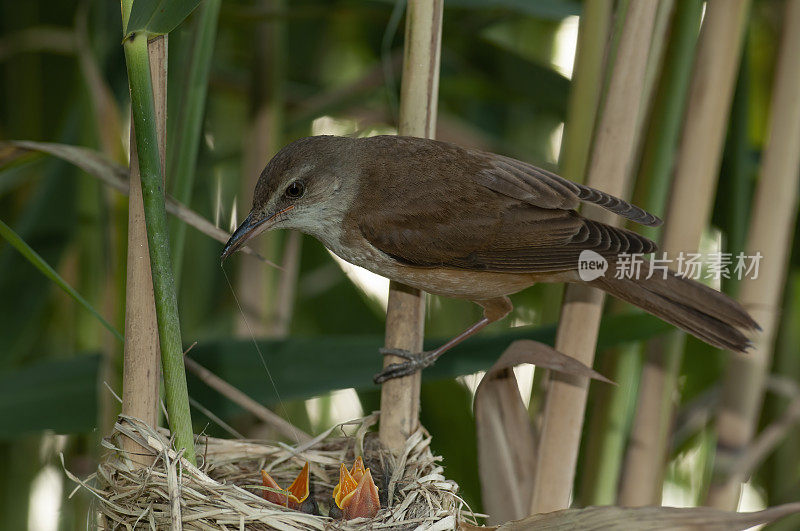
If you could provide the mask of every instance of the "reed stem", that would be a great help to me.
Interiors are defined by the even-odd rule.
[[[157,119],[153,96],[147,35],[135,33],[123,42],[130,88],[133,122],[137,140],[136,156],[138,161],[141,179],[143,208],[146,224],[154,295],[169,425],[174,436],[177,450],[184,450],[184,456],[192,463],[196,462],[195,457],[191,419],[183,360],[181,338],[173,271],[171,263],[163,186],[161,158],[158,148]],[[125,12],[129,13],[132,2],[123,2],[123,18],[127,18]]]
[[[399,134],[427,138],[435,137],[439,73],[443,0],[409,0],[407,7],[406,30],[400,105]],[[408,438],[416,429],[419,424],[419,409],[421,376],[418,372],[409,376],[387,381],[381,387],[381,417],[379,436],[383,445],[392,451],[402,451]],[[425,293],[392,281],[390,288],[387,312],[385,347],[421,352],[424,330]],[[404,360],[393,356],[384,356],[384,367]]]
[[[754,437],[763,400],[765,382],[772,359],[790,247],[787,243],[792,238],[797,212],[797,194],[800,187],[800,120],[800,56],[796,53],[800,46],[800,0],[787,0],[772,100],[769,135],[753,205],[753,214],[748,233],[745,256],[755,256],[757,252],[764,256],[757,277],[742,279],[739,300],[763,329],[753,340],[754,348],[745,353],[732,353],[723,385],[723,391],[716,424],[718,454],[743,452]],[[722,471],[718,469],[712,481],[707,501],[710,506],[734,511],[738,504],[741,483],[747,479],[741,471]]]
[[[670,200],[666,210],[662,249],[673,259],[683,252],[693,252],[697,250],[701,234],[708,221],[717,178],[729,109],[739,62],[744,24],[750,0],[710,0],[707,4],[704,24],[700,34],[690,87],[686,116],[690,118],[684,121]],[[626,506],[657,505],[661,499],[661,484],[674,405],[672,401],[681,361],[685,336],[679,331],[649,343],[643,368],[636,414],[621,481],[619,504]]]
[[[639,108],[642,99],[648,55],[658,2],[648,0],[640,0],[629,5],[595,141],[587,184],[624,198],[636,141]],[[588,388],[588,379],[569,375],[551,374],[545,402],[531,505],[531,514],[555,511],[568,507],[574,479]],[[581,285],[569,285],[566,290],[555,345],[556,349],[577,359],[588,366],[592,366],[604,297],[600,291]],[[617,221],[610,213],[586,209],[591,217],[613,225]]]

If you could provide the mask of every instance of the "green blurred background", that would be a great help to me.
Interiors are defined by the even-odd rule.
[[[221,4],[206,0],[169,38],[167,191],[219,226],[230,231],[249,209],[253,155],[265,165],[268,155],[291,140],[312,134],[396,133],[403,14],[394,1],[229,0]],[[379,280],[344,269],[315,239],[279,234],[264,237],[260,250],[272,260],[296,265],[281,273],[240,254],[225,264],[230,286],[218,261],[221,244],[171,218],[173,260],[179,264],[179,306],[184,344],[198,343],[191,357],[268,406],[311,433],[378,408],[378,394],[369,377],[379,370],[386,288]],[[83,490],[67,500],[74,486],[64,477],[58,454],[78,477],[90,474],[101,455],[98,440],[108,433],[119,407],[122,346],[92,316],[41,275],[14,248],[0,242],[0,527],[10,529],[71,529],[85,526],[91,500]],[[556,170],[566,118],[581,2],[561,0],[445,0],[437,138],[514,157]],[[130,109],[118,3],[97,0],[3,0],[0,15],[0,139],[34,140],[88,146],[125,165]],[[124,317],[127,200],[91,176],[55,158],[31,153],[8,160],[0,149],[0,217],[120,331]],[[422,423],[434,435],[433,446],[474,511],[481,511],[472,402],[478,371],[487,369],[513,336],[552,341],[563,287],[539,285],[515,296],[514,314],[427,371],[422,393]],[[729,250],[740,249],[747,225],[747,212],[765,136],[782,1],[758,0],[751,9],[714,214],[706,239]],[[694,505],[707,486],[713,442],[708,417],[680,422],[719,386],[724,359],[719,352],[691,339],[679,379],[681,406],[666,479],[665,503]],[[800,256],[795,245],[775,371],[796,379]],[[425,330],[432,343],[457,332],[481,314],[472,303],[430,297]],[[275,437],[250,416],[189,375],[189,396],[248,437]],[[760,469],[746,495],[750,509],[795,499],[800,491],[797,475],[787,483],[769,462]],[[661,334],[666,326],[641,316],[604,321],[600,345],[608,347]],[[195,432],[227,437],[224,428],[193,408]],[[241,298],[256,269],[259,305],[237,305],[230,285]],[[798,467],[796,430],[780,450],[784,465]],[[518,371],[526,402],[538,381],[530,368]],[[262,348],[274,387],[242,322],[243,311]],[[180,151],[189,120],[199,119],[199,135]],[[762,423],[776,416],[783,405],[772,399],[766,403]],[[589,406],[604,398],[593,387]],[[599,352],[599,366],[610,362]],[[589,420],[584,430],[599,429]]]

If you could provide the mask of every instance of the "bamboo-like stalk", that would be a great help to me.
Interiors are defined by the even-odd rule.
[[[125,313],[125,339],[123,355],[123,375],[122,414],[138,418],[155,427],[158,421],[160,366],[160,349],[144,209],[142,201],[141,184],[134,126],[132,122],[130,140],[130,191],[128,201],[128,238]],[[167,36],[153,40],[148,46],[150,57],[150,69],[153,80],[154,105],[158,109],[166,109],[166,86]],[[140,445],[131,439],[123,438],[123,448],[140,457],[134,465],[146,467],[152,464],[153,457],[148,455]],[[161,112],[157,124],[160,155],[164,156],[166,143],[166,112]]]
[[[597,0],[585,3],[580,17],[574,70],[571,85],[563,139],[559,159],[559,174],[575,182],[584,182],[595,127],[601,94],[603,90],[606,55],[608,54],[614,4],[613,0]],[[545,371],[536,371],[531,389],[528,413],[538,427],[543,401],[544,386],[547,381]],[[548,288],[559,288],[555,285]]]
[[[640,131],[648,121],[658,85],[660,74],[663,68],[668,45],[668,36],[672,26],[672,21],[676,6],[675,0],[661,0],[658,5],[652,32],[652,37],[648,55],[648,63],[646,69],[642,100],[642,110],[638,116],[641,123],[637,127]],[[639,160],[646,136],[642,133],[637,136],[636,156],[635,161]]]
[[[409,0],[407,7],[404,56],[400,103],[399,134],[428,138],[435,137],[440,57],[443,0]],[[419,422],[420,372],[410,376],[391,380],[384,383],[381,390],[381,418],[379,430],[380,439],[384,446],[393,451],[402,451],[408,438],[415,431]],[[385,346],[418,352],[422,349],[425,297],[424,292],[391,282],[387,312]],[[404,360],[393,356],[385,356],[384,367]]]
[[[585,3],[579,22],[578,38],[575,63],[565,128],[560,157],[560,174],[573,181],[583,181],[589,156],[603,82],[604,61],[611,24],[613,9],[613,0],[597,0]]]
[[[258,23],[254,37],[255,47],[253,73],[249,130],[244,140],[242,197],[250,198],[263,168],[269,159],[280,148],[283,136],[284,112],[285,52],[285,24],[279,18]],[[237,289],[243,309],[248,315],[239,317],[236,327],[237,334],[248,338],[251,333],[261,336],[275,336],[273,311],[276,307],[275,293],[281,280],[277,270],[267,268],[251,260],[240,260],[237,276]],[[269,260],[277,262],[282,242],[293,237],[279,232],[271,232],[261,237],[259,241],[250,245]],[[283,10],[284,0],[262,0],[261,5],[266,9]],[[250,210],[249,203],[243,212]]]
[[[648,55],[658,2],[651,0],[640,0],[629,5],[594,146],[587,181],[589,185],[619,196],[625,196],[635,144],[638,113],[643,92]],[[531,513],[550,512],[568,507],[573,483],[588,388],[588,379],[558,374],[552,374],[547,388],[531,505]],[[593,364],[594,354],[603,300],[603,292],[580,285],[567,287],[556,339],[556,349],[569,355],[589,366]],[[593,208],[589,214],[594,218],[612,224],[618,222],[613,216]]]
[[[662,249],[673,259],[681,252],[692,252],[696,250],[703,230],[708,220],[717,177],[726,124],[740,55],[744,23],[750,0],[710,0],[707,4],[705,20],[701,33],[689,93],[689,99],[676,166],[675,178],[667,210]],[[652,505],[660,502],[661,483],[670,422],[672,418],[672,396],[682,353],[683,335],[676,332],[649,346],[640,384],[639,400],[621,482],[619,504],[626,506]]]
[[[751,67],[752,59],[748,57],[748,40],[746,36],[731,108],[726,141],[719,175],[724,176],[716,193],[714,213],[718,225],[725,235],[725,250],[734,255],[745,250],[753,191],[751,184],[754,172],[750,140],[752,125],[753,76]],[[736,278],[723,279],[721,285],[722,290],[732,296],[737,296],[740,283]],[[765,108],[764,115],[769,111]]]
[[[677,4],[660,82],[655,96],[637,182],[644,186],[638,187],[635,196],[637,204],[657,215],[663,215],[670,185],[674,158],[686,101],[687,92],[698,36],[703,6],[703,0],[684,0]],[[653,227],[641,227],[640,232],[648,237],[657,238],[660,229]]]
[[[797,194],[800,187],[800,112],[800,57],[800,0],[787,0],[774,84],[768,142],[764,154],[761,177],[757,186],[745,255],[753,256],[760,252],[764,257],[757,277],[743,279],[739,299],[761,326],[762,330],[754,340],[754,348],[746,353],[732,353],[726,376],[716,425],[718,454],[743,451],[754,436],[763,399],[765,379],[771,363],[773,345],[776,334],[787,263],[791,247],[790,243],[797,212]],[[709,491],[707,504],[717,508],[736,509],[738,502],[741,482],[747,479],[740,473],[716,474]]]
[[[635,400],[638,390],[638,377],[641,367],[642,344],[637,342],[624,345],[607,352],[598,353],[597,370],[602,374],[607,374],[618,386],[596,386],[591,389],[588,401],[589,405],[589,423],[582,457],[584,466],[580,481],[579,494],[576,498],[579,506],[602,505],[614,505],[616,501],[617,491],[627,435],[631,424],[630,419],[635,409]],[[612,311],[616,310],[615,305],[611,304]]]
[[[800,330],[796,325],[800,320],[800,268],[794,267],[787,277],[784,306],[781,318],[780,330],[772,373],[793,381],[800,381],[800,359],[797,355],[797,345],[800,345]],[[770,503],[798,499],[799,488],[796,472],[800,467],[800,425],[795,425],[772,456],[770,466],[771,477],[769,483]],[[789,407],[794,397],[778,396],[773,401],[771,410],[775,416],[781,415]],[[782,527],[777,527],[782,531],[792,529],[792,522],[784,522]],[[794,518],[795,527],[800,518]]]
[[[559,160],[559,171],[561,175],[575,182],[583,182],[590,153],[601,95],[604,85],[606,58],[610,47],[614,2],[610,0],[599,0],[585,3],[580,17],[575,61],[564,133]],[[529,414],[536,424],[537,438],[540,427],[541,413],[544,406],[544,390],[548,380],[546,371],[535,371],[530,397]]]
[[[571,84],[565,127],[559,160],[559,174],[575,182],[583,182],[590,153],[601,93],[604,85],[605,60],[611,38],[612,18],[614,11],[614,2],[610,0],[599,0],[585,3],[580,17],[575,62]],[[535,423],[538,437],[539,423],[544,403],[544,390],[548,379],[545,371],[535,371],[530,397],[529,414]]]
[[[221,0],[205,0],[197,9],[198,25],[193,37],[192,52],[180,110],[175,124],[174,131],[170,130],[170,139],[174,144],[168,170],[174,198],[183,204],[190,205],[192,189],[195,181],[196,165],[205,108],[208,80],[216,37],[218,19]],[[186,227],[184,223],[176,221],[171,226],[170,239],[172,243],[174,269],[176,280],[176,285],[180,283]]]
[[[641,352],[641,344],[633,343],[600,354],[596,363],[600,365],[604,374],[612,374],[617,386],[593,386],[587,399],[593,406],[587,416],[590,423],[584,455],[585,468],[581,480],[580,491],[576,497],[580,505],[609,505],[614,503],[624,441],[629,425],[628,419],[632,411],[633,402],[637,389]],[[653,26],[637,122],[633,161],[638,160],[645,143],[646,136],[639,133],[647,122],[656,93],[657,83],[666,52],[667,36],[675,6],[673,0],[661,0],[658,5]],[[630,311],[630,305],[617,300],[611,300],[610,312]],[[617,32],[621,33],[621,26]]]
[[[184,366],[174,278],[170,257],[161,161],[163,160],[158,151],[158,136],[156,124],[159,118],[154,105],[147,36],[142,33],[132,35],[124,41],[123,45],[126,61],[130,88],[133,123],[137,141],[136,155],[138,159],[142,190],[142,200],[147,232],[154,295],[169,425],[175,439],[176,449],[184,451],[184,456],[194,464],[195,458],[192,428]],[[123,23],[127,21],[133,1],[123,0]],[[141,392],[134,388],[133,393]]]
[[[703,0],[683,0],[676,4],[669,32],[663,67],[654,97],[642,151],[642,159],[638,173],[634,195],[634,203],[657,215],[663,214],[668,194],[674,155],[677,145],[703,7]],[[631,344],[614,351],[613,369],[600,372],[610,376],[619,386],[598,387],[598,396],[593,398],[592,427],[589,431],[586,462],[591,464],[583,477],[580,502],[584,505],[609,505],[615,503],[625,445],[638,392],[638,381],[641,370],[641,344]],[[650,227],[633,227],[651,238],[657,238],[658,229]]]

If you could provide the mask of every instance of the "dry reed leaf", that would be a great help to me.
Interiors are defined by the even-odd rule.
[[[756,525],[768,523],[792,514],[800,513],[800,502],[796,502],[777,506],[756,512],[740,513],[704,507],[685,508],[663,507],[649,507],[627,508],[612,506],[589,507],[580,509],[571,509],[536,515],[495,527],[498,531],[547,530],[577,529],[584,530],[613,530],[628,531],[633,529],[640,531],[669,529],[674,530],[702,529],[706,531],[726,531],[746,529]],[[468,530],[474,527],[462,525],[461,529]]]
[[[53,143],[26,141],[0,141],[0,167],[13,161],[26,151],[36,151],[46,153],[57,157],[78,167],[107,185],[125,195],[129,194],[128,169],[110,160],[99,152],[85,147]],[[230,233],[216,226],[194,211],[171,197],[166,197],[166,211],[204,234],[222,243],[226,243],[230,237]],[[242,251],[278,269],[282,268],[266,259],[245,245]]]
[[[529,340],[519,340],[511,344],[483,378],[476,392],[474,406],[476,423],[479,469],[483,501],[491,524],[521,518],[528,514],[530,497],[532,493],[536,450],[535,438],[525,405],[522,400],[512,368],[523,363],[530,363],[538,367],[609,382],[606,378],[578,361],[544,344]]]
[[[510,345],[487,373],[486,378],[500,370],[513,367],[520,364],[532,364],[539,368],[544,368],[566,374],[593,379],[614,385],[612,381],[576,359],[561,352],[548,345],[532,340],[517,340]]]
[[[497,523],[520,518],[526,515],[532,490],[532,480],[535,461],[535,440],[532,427],[512,369],[505,368],[486,375],[481,382],[475,396],[475,415],[479,472],[484,509],[489,515],[488,523]]]

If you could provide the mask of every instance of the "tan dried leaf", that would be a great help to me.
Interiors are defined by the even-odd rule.
[[[539,367],[610,382],[606,378],[572,358],[561,353],[547,345],[529,340],[519,340],[510,345],[481,381],[475,396],[475,411],[479,468],[483,500],[486,511],[490,516],[488,523],[497,523],[521,518],[528,514],[530,498],[532,493],[536,450],[535,438],[525,405],[522,400],[512,368],[518,364],[529,363]]]
[[[570,509],[537,515],[504,524],[495,529],[504,531],[518,531],[531,529],[542,530],[563,530],[561,529],[640,531],[669,529],[680,530],[728,531],[746,529],[756,525],[768,523],[789,515],[800,513],[800,502],[777,506],[756,512],[740,513],[704,507],[685,508],[663,507],[647,507],[627,508],[612,506],[590,507],[579,509]]]
[[[78,167],[126,196],[129,192],[128,169],[110,160],[99,152],[84,147],[53,143],[26,141],[1,141],[0,146],[0,166],[11,163],[26,151],[38,151],[55,156]],[[191,209],[170,197],[166,197],[166,211],[202,233],[222,243],[227,243],[230,233],[218,227]],[[242,251],[257,258],[261,261],[279,269],[279,266],[269,261],[248,247],[243,247]]]

